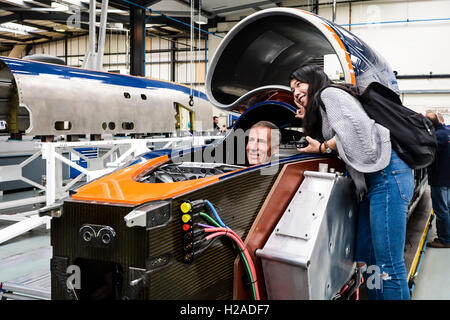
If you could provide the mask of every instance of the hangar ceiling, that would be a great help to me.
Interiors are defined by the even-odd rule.
[[[88,34],[89,24],[89,0],[0,0],[0,51],[10,49],[16,44],[31,44],[80,35]],[[147,25],[152,34],[174,37],[189,35],[190,15],[190,0],[110,0],[108,7],[108,30],[119,32],[128,29],[130,24],[129,11],[131,7],[146,7],[153,11],[147,11],[148,20]],[[201,7],[201,14],[206,23],[200,27],[205,29],[217,26],[217,22],[224,21],[227,16],[239,14],[246,15],[262,9],[278,6],[280,2],[257,0],[231,0],[227,1],[217,0],[193,0],[196,11]],[[97,21],[100,21],[101,1],[96,0]],[[76,25],[73,18],[78,14],[80,23]]]
[[[88,34],[89,24],[89,0],[0,0],[0,51],[8,50],[17,44],[32,44]],[[130,8],[147,8],[153,11],[147,10],[147,28],[152,34],[168,37],[184,37],[190,33],[190,12],[191,0],[109,0],[107,26],[108,32],[122,32],[130,29]],[[246,16],[257,11],[282,5],[280,0],[192,0],[197,13],[200,6],[202,16],[206,24],[199,26],[203,29],[213,28],[230,16]],[[327,2],[316,0],[295,1],[293,6],[317,12],[318,5],[331,5],[331,0]],[[101,9],[101,0],[96,0],[97,25],[99,24]],[[370,0],[338,0],[337,3],[361,2]],[[79,23],[74,23],[74,17],[79,17]]]

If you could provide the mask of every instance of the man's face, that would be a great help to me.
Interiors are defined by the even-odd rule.
[[[248,143],[246,148],[247,156],[248,160],[251,165],[264,163],[269,161],[270,157],[272,156],[271,147],[271,129],[266,127],[255,127],[250,130]]]
[[[213,118],[214,123],[217,124],[218,124],[219,120],[218,118]]]

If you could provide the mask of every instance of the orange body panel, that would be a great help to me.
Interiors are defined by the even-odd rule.
[[[321,22],[333,35],[336,40],[340,46],[345,52],[346,59],[348,67],[350,72],[351,80],[351,84],[355,86],[356,86],[356,79],[353,66],[348,53],[342,41],[339,37],[334,31],[334,30],[325,23]],[[298,10],[311,15],[315,15],[313,13],[299,9],[296,10]]]
[[[356,80],[353,66],[348,53],[342,41],[338,36],[332,29],[333,28],[329,27],[326,23],[323,23],[323,24],[333,35],[336,40],[340,46],[345,52],[345,55],[351,78],[351,84],[355,86],[356,86]]]
[[[144,163],[139,163],[119,170],[99,179],[79,188],[77,193],[72,196],[72,199],[93,201],[123,203],[138,205],[150,201],[171,198],[176,196],[213,183],[218,181],[223,174],[200,179],[168,183],[150,183],[138,182],[135,180],[138,175],[143,172],[154,168],[168,161],[168,155],[149,160]]]

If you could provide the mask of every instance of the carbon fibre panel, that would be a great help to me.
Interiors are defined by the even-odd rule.
[[[100,204],[68,200],[64,204],[64,215],[60,218],[52,220],[51,240],[54,257],[67,257],[69,266],[80,258],[95,261],[118,263],[124,271],[122,295],[126,290],[131,279],[129,268],[148,269],[150,261],[169,254],[173,257],[173,262],[156,273],[149,274],[149,285],[135,298],[140,299],[231,299],[233,294],[233,263],[236,256],[228,239],[216,241],[205,254],[195,259],[192,264],[182,263],[182,241],[180,204],[185,200],[207,199],[214,204],[224,222],[244,239],[252,225],[281,168],[280,165],[271,175],[262,175],[261,170],[249,171],[173,199],[173,212],[172,219],[166,226],[148,231],[141,227],[127,228],[123,217],[134,208],[120,205]],[[78,232],[81,226],[86,224],[107,225],[117,232],[115,248],[99,248],[83,246],[80,242]],[[65,286],[52,277],[52,299],[65,299]],[[81,269],[81,276],[88,271]]]

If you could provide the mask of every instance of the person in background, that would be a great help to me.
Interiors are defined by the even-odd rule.
[[[373,288],[366,286],[368,299],[410,300],[410,296],[404,259],[404,248],[406,232],[406,218],[408,207],[414,191],[414,178],[410,168],[397,154],[391,145],[389,130],[369,118],[355,95],[355,88],[348,85],[339,85],[332,82],[321,67],[314,65],[307,65],[299,68],[291,73],[289,81],[295,103],[299,108],[296,117],[303,119],[304,127],[308,146],[297,150],[301,152],[324,154],[337,151],[341,159],[345,162],[347,169],[355,184],[357,193],[360,198],[357,230],[356,261],[375,267],[378,271],[380,285]],[[325,108],[321,107],[318,97],[319,93]],[[368,278],[367,271],[363,277]]]
[[[430,119],[435,128],[437,143],[437,148],[434,162],[427,168],[428,174],[428,183],[430,187],[433,210],[436,216],[436,222],[437,236],[439,236],[427,245],[434,248],[450,248],[450,130],[443,125],[439,120],[438,115],[432,112],[427,112],[426,117]]]
[[[225,134],[228,130],[225,124],[222,126],[221,132]]]
[[[7,128],[7,122],[4,120],[0,120],[0,130],[6,130]]]
[[[445,125],[445,121],[443,117],[440,113],[437,113],[436,115],[439,121],[442,125]]]
[[[213,119],[213,126],[214,134],[220,134],[220,128],[218,124],[219,122],[219,118],[216,116],[214,116]]]
[[[233,127],[237,120],[238,119],[233,119],[231,124],[227,129],[229,130]]]

